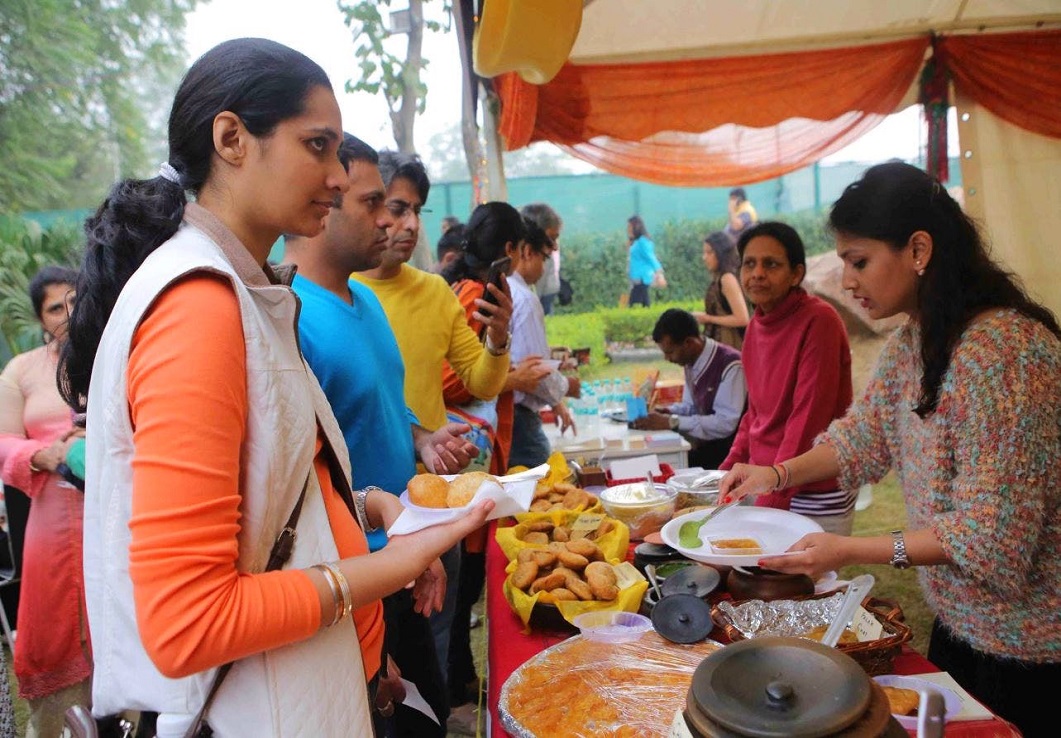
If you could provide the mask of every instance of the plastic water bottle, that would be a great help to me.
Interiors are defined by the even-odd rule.
[[[615,409],[615,385],[613,381],[607,379],[602,381],[600,398],[601,414],[611,414]]]
[[[585,435],[587,439],[599,438],[601,429],[599,399],[595,390],[592,386],[584,397],[585,407]]]

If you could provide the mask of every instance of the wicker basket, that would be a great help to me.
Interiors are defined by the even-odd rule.
[[[856,643],[838,644],[837,649],[850,656],[871,676],[892,673],[895,657],[899,654],[902,645],[912,638],[912,630],[905,624],[903,612],[898,604],[892,601],[868,596],[861,604],[883,625],[884,637],[876,640]],[[722,628],[728,639],[733,642],[746,639],[742,633],[728,621],[727,617],[717,605],[712,610],[712,617]],[[791,598],[795,600],[821,599],[836,594],[831,592],[826,594]],[[741,604],[737,600],[733,604]]]

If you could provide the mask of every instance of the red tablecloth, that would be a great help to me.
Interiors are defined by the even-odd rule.
[[[497,710],[501,687],[515,669],[535,655],[569,636],[571,632],[559,633],[534,632],[524,635],[522,623],[506,602],[502,590],[507,562],[494,537],[496,523],[491,525],[486,558],[486,604],[488,631],[488,703],[490,712],[488,722],[488,735],[498,738],[507,735],[500,723]],[[1019,731],[1001,718],[985,721],[951,722],[946,725],[945,734],[948,738],[1019,738]],[[895,674],[915,674],[939,671],[932,663],[912,649],[905,648],[895,661]],[[711,635],[717,638],[717,632]]]

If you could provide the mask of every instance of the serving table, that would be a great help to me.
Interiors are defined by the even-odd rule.
[[[604,452],[606,460],[633,457],[656,454],[660,462],[670,465],[674,469],[688,468],[688,453],[691,448],[690,443],[679,436],[675,438],[668,434],[663,434],[668,440],[662,443],[654,442],[651,436],[661,434],[630,429],[623,423],[619,423],[602,418],[599,433],[589,438],[582,429],[577,437],[569,433],[562,435],[555,425],[547,423],[543,424],[543,429],[550,443],[552,450],[561,452],[568,461],[583,457],[589,460],[597,459]]]
[[[542,651],[562,641],[572,633],[538,632],[524,633],[522,622],[509,606],[502,591],[507,561],[494,536],[497,522],[491,522],[486,554],[486,590],[488,685],[487,735],[499,738],[507,735],[499,720],[497,707],[502,685],[518,667]],[[945,731],[946,738],[1019,738],[1019,731],[1001,718],[988,720],[946,723]],[[908,646],[904,646],[902,653],[895,659],[895,673],[909,675],[941,671],[930,662]],[[710,637],[726,643],[724,634],[717,627]]]

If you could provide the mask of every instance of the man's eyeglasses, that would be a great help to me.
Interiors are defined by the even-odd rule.
[[[418,219],[422,213],[430,213],[432,211],[418,204],[416,205],[402,200],[395,199],[386,201],[385,207],[392,216],[399,219],[403,218],[411,211]]]

